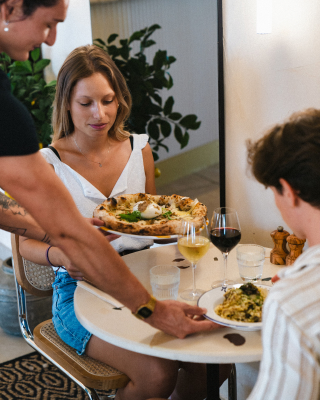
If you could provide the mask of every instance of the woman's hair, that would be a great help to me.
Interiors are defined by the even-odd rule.
[[[125,79],[122,75],[113,61],[106,52],[94,45],[80,46],[71,52],[63,64],[59,72],[57,79],[56,93],[53,108],[52,124],[54,133],[53,138],[53,142],[69,135],[74,131],[74,125],[69,110],[68,110],[70,103],[72,91],[77,82],[98,72],[105,76],[115,93],[119,106],[115,122],[109,131],[110,137],[120,140],[124,140],[129,137],[130,133],[124,130],[124,124],[130,114],[132,100]]]
[[[248,142],[248,162],[256,179],[267,187],[275,187],[282,195],[282,186],[280,183],[280,178],[286,180],[297,193],[300,198],[311,205],[319,208],[320,204],[320,110],[316,109],[307,109],[307,110],[293,114],[285,123],[274,126],[263,138],[254,143]]]
[[[24,0],[23,3],[23,8],[24,16],[29,16],[33,14],[38,7],[52,7],[56,5],[59,1],[60,0]],[[8,0],[0,0],[0,5],[4,3]]]

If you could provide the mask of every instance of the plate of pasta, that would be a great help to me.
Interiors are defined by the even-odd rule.
[[[215,288],[203,294],[198,301],[198,306],[208,309],[204,317],[218,324],[239,330],[250,331],[261,330],[262,326],[262,308],[271,286],[249,283],[241,284],[229,285],[225,294],[220,287]]]

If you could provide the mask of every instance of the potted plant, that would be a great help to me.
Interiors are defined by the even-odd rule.
[[[30,53],[30,59],[26,61],[14,61],[5,53],[0,53],[0,68],[7,73],[11,83],[12,94],[19,99],[27,108],[30,112],[34,120],[37,132],[40,147],[46,146],[51,143],[51,139],[52,131],[51,122],[52,104],[55,92],[56,81],[52,81],[47,84],[44,79],[43,75],[43,71],[46,66],[50,64],[50,60],[46,59],[41,59],[40,49],[38,47]]]
[[[185,116],[173,110],[174,100],[172,96],[169,96],[164,103],[160,94],[161,89],[170,89],[173,85],[173,80],[168,70],[171,64],[176,61],[175,57],[167,55],[167,50],[159,50],[155,53],[152,64],[149,64],[146,59],[145,50],[156,43],[150,37],[156,30],[162,28],[156,24],[133,33],[129,39],[120,39],[118,48],[114,43],[119,34],[111,34],[105,43],[102,39],[95,39],[94,44],[101,48],[109,54],[125,78],[131,93],[133,102],[132,111],[128,123],[128,127],[129,131],[140,134],[143,133],[148,133],[151,139],[150,142],[155,162],[159,158],[157,153],[160,147],[164,148],[168,151],[168,147],[164,142],[173,132],[176,140],[180,143],[181,149],[187,146],[189,139],[189,130],[194,130],[198,129],[201,123],[193,113]],[[132,48],[131,45],[135,41],[139,41],[139,52],[133,55],[131,53]]]

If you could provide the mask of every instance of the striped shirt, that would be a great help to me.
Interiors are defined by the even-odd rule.
[[[320,245],[308,249],[298,258],[292,267],[287,267],[278,273],[280,279],[271,290],[264,305],[263,312],[262,342],[263,346],[263,356],[261,361],[258,379],[248,400],[315,400],[320,398],[319,386],[320,382]]]

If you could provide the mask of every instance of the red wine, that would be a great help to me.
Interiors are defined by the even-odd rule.
[[[212,230],[210,234],[210,238],[212,242],[221,252],[225,253],[229,253],[239,242],[241,238],[241,232],[238,230],[234,228],[216,228]]]

